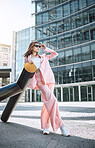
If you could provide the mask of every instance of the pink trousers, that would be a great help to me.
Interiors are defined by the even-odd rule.
[[[41,96],[44,104],[43,105],[41,113],[41,127],[42,129],[47,128],[49,128],[50,124],[51,121],[51,125],[53,129],[53,131],[54,131],[60,127],[62,126],[63,122],[59,114],[59,111],[58,102],[53,92],[54,90],[54,84],[46,85],[43,84],[42,80],[42,76],[40,72],[36,73],[37,84],[41,92]]]

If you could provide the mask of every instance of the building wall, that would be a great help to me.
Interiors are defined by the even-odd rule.
[[[12,60],[12,65],[13,71],[12,69],[12,74],[11,78],[12,78],[11,80],[12,82],[17,81],[17,80],[19,77],[21,73],[24,66],[24,55],[28,48],[30,41],[30,36],[31,28],[26,28],[17,32],[13,32],[13,36],[12,49],[13,49],[12,54],[13,55]],[[23,93],[23,95],[19,101],[20,102],[25,102],[25,93]]]
[[[64,1],[56,0],[46,0],[42,1],[36,1],[36,2],[32,1],[32,3],[34,2],[35,4],[35,13],[32,14],[32,17],[34,14],[35,18],[35,40],[38,40],[39,42],[44,44],[52,49],[57,51],[59,53],[58,57],[54,58],[55,59],[50,60],[50,64],[54,73],[56,82],[55,89],[54,93],[59,101],[95,101],[95,93],[94,95],[95,89],[95,55],[94,57],[95,49],[95,0],[62,0]],[[37,95],[40,93],[36,91],[35,99],[38,100]],[[40,54],[44,52],[40,50]]]
[[[16,70],[16,50],[17,36],[17,32],[13,31],[12,38],[12,45],[11,50],[12,48],[11,57],[11,83],[15,82],[16,78],[15,79],[16,75],[16,72],[15,74]]]
[[[59,55],[55,59],[50,60],[50,64],[54,73],[56,83],[54,91],[55,96],[57,97],[58,101],[95,101],[95,0],[47,0],[41,1],[43,0],[37,1],[31,0],[31,27],[17,32],[16,43],[16,59],[15,72],[16,76],[15,79],[17,79],[23,67],[24,63],[24,59],[23,54],[25,53],[30,41],[38,40],[39,42],[44,44],[48,47],[58,52]],[[30,102],[41,101],[41,95],[39,90],[30,90],[28,87],[25,93],[25,101]],[[43,54],[43,50],[40,49],[40,54]]]
[[[10,66],[11,64],[11,46],[10,45],[0,44],[0,66]],[[10,78],[0,78],[0,87],[1,87],[10,83]]]
[[[28,48],[30,41],[30,28],[25,28],[27,29],[24,29],[20,31],[17,32],[16,43],[16,56],[15,71],[16,75],[15,80],[17,80],[24,66],[24,55]]]

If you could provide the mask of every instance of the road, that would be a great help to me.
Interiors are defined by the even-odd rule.
[[[48,135],[43,135],[42,132],[40,120],[40,116],[43,103],[41,102],[36,102],[34,103],[18,103],[7,123],[2,123],[4,122],[0,121],[0,148],[95,148],[95,102],[59,102],[59,106],[61,118],[63,119],[64,123],[68,129],[70,131],[71,135],[70,137],[62,137],[61,133],[59,128],[56,132],[53,132],[51,125],[50,128],[50,134]],[[1,116],[6,103],[0,103],[0,116]]]

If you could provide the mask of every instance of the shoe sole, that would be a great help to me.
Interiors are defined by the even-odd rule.
[[[70,135],[66,135],[68,136],[62,134],[62,136],[66,137],[70,137]]]
[[[43,135],[49,135],[49,133],[45,133],[47,132],[43,133]]]

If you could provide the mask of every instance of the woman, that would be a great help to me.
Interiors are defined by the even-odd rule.
[[[42,108],[41,115],[41,127],[43,130],[43,134],[49,134],[49,131],[50,121],[53,129],[53,131],[54,131],[59,128],[60,128],[63,136],[70,136],[70,134],[69,132],[64,125],[62,119],[60,118],[58,104],[57,100],[53,93],[54,89],[55,82],[54,75],[50,66],[48,60],[57,56],[58,56],[58,53],[42,44],[39,45],[37,41],[30,43],[29,47],[27,51],[24,56],[25,56],[25,64],[26,62],[33,63],[36,67],[37,69],[28,87],[34,89],[40,89],[41,93],[41,96],[44,104]],[[38,54],[39,50],[39,48],[43,49],[46,52],[52,53],[48,55],[45,54],[41,55]]]

